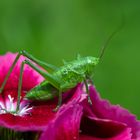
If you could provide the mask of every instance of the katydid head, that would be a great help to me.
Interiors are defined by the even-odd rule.
[[[87,75],[92,75],[93,71],[95,67],[99,62],[99,58],[90,56],[89,56],[87,57],[86,58],[86,65],[87,71]]]

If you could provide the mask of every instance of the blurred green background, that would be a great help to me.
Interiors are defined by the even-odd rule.
[[[4,54],[8,51],[17,52],[20,50],[26,50],[38,58],[47,62],[58,66],[62,65],[62,58],[69,61],[75,59],[77,54],[79,53],[83,56],[98,56],[101,47],[107,39],[110,34],[121,24],[123,14],[125,18],[125,24],[122,30],[117,33],[110,42],[104,56],[102,61],[96,68],[94,76],[94,82],[102,97],[109,99],[112,103],[121,105],[137,115],[140,116],[140,66],[140,6],[140,1],[136,0],[124,0],[120,1],[104,0],[38,0],[26,0],[22,1],[16,0],[11,1],[10,0],[0,1],[0,54]]]

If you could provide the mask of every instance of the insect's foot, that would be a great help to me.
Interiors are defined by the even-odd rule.
[[[92,102],[90,97],[88,97],[88,102],[91,106],[92,104]]]
[[[54,110],[53,108],[53,112],[57,112],[59,110],[60,106],[58,105]]]

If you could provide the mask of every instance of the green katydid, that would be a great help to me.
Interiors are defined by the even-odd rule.
[[[58,104],[55,110],[56,110],[61,106],[62,100],[62,93],[70,89],[75,87],[78,83],[83,82],[84,82],[88,96],[88,101],[91,105],[92,103],[89,94],[88,84],[87,80],[91,80],[91,77],[93,73],[94,67],[98,64],[104,53],[106,47],[111,39],[118,31],[119,30],[115,30],[109,37],[104,45],[98,58],[96,57],[89,56],[85,57],[79,57],[75,60],[64,64],[63,66],[59,67],[54,66],[54,65],[43,62],[37,59],[30,54],[25,51],[20,51],[16,57],[4,80],[0,89],[0,93],[2,92],[7,81],[13,69],[21,55],[22,55],[29,59],[27,59],[22,62],[20,70],[19,84],[18,89],[18,96],[16,112],[18,112],[20,103],[21,90],[22,86],[22,78],[24,66],[26,64],[30,66],[31,67],[45,78],[45,80],[41,83],[26,93],[26,94],[25,98],[33,100],[48,100],[52,99],[57,96],[58,96]],[[42,67],[45,70],[43,70],[37,66],[38,65]],[[33,63],[34,61],[37,65]]]
[[[91,77],[91,75],[96,64],[98,64],[99,60],[99,58],[89,56],[87,57],[80,58],[79,56],[77,60],[76,60],[69,62],[66,64],[58,68],[57,67],[50,64],[45,63],[35,58],[31,55],[25,51],[20,51],[16,57],[1,87],[1,93],[3,89],[9,76],[21,55],[22,55],[29,59],[27,61],[27,59],[22,62],[20,70],[19,85],[18,90],[18,94],[17,107],[16,111],[20,110],[19,109],[20,100],[22,84],[22,76],[25,63],[26,64],[33,68],[35,70],[45,78],[47,80],[45,80],[41,83],[29,91],[27,92],[25,97],[28,99],[35,100],[48,100],[52,99],[56,96],[59,96],[58,103],[56,110],[61,106],[62,98],[62,92],[64,92],[74,87],[79,83],[83,81],[85,82],[87,93],[89,94],[87,82],[88,77]],[[46,71],[43,70],[31,62],[30,60],[31,60],[46,70]],[[91,104],[90,98],[88,95],[88,100]]]

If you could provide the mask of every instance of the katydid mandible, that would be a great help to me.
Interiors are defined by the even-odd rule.
[[[78,83],[83,82],[84,82],[88,96],[88,101],[91,105],[92,104],[89,93],[88,84],[87,80],[91,80],[94,68],[99,62],[99,61],[102,57],[107,46],[109,42],[112,38],[118,31],[119,30],[115,30],[109,37],[102,48],[101,52],[98,58],[96,57],[89,56],[85,57],[79,57],[75,60],[70,62],[65,63],[62,67],[57,67],[51,64],[49,64],[39,60],[30,54],[25,51],[20,51],[17,55],[5,78],[2,84],[0,90],[1,94],[7,81],[13,69],[21,55],[22,55],[29,59],[27,59],[22,62],[20,70],[19,84],[18,89],[18,95],[16,112],[18,112],[20,103],[21,90],[22,86],[22,78],[24,67],[25,64],[29,65],[32,68],[45,78],[43,82],[36,86],[34,88],[27,92],[25,98],[32,100],[48,100],[52,99],[57,96],[58,96],[58,104],[56,108],[54,109],[57,110],[61,106],[62,100],[62,93],[70,89],[75,87]],[[44,70],[43,70],[37,66],[41,66]],[[34,61],[37,65],[33,64]]]

